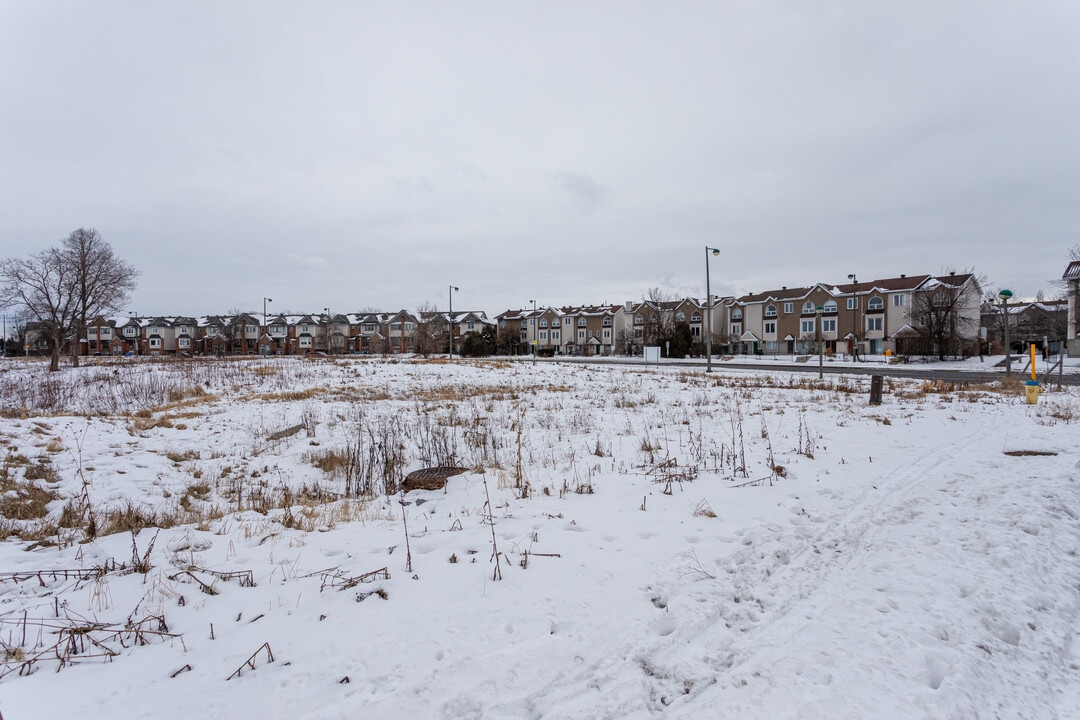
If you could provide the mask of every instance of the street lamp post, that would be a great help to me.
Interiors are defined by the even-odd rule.
[[[1008,300],[1012,297],[1013,293],[1007,289],[1002,289],[998,294],[1002,301],[1003,308],[1004,336],[1006,371],[1006,377],[1011,376],[1011,354],[1009,325]]]
[[[816,341],[819,358],[819,380],[823,380],[823,352],[821,336],[821,326],[823,310],[823,306],[818,305],[816,308],[815,329]]]
[[[324,307],[324,313],[327,319],[326,322],[326,329],[325,333],[326,337],[326,350],[327,354],[331,354],[331,337],[330,328],[331,330],[330,322],[331,318],[330,313],[328,307]]]
[[[852,273],[847,276],[853,282],[851,304],[852,316],[852,361],[855,362],[858,357],[857,311],[857,306],[858,302],[857,295],[857,279],[856,274]]]
[[[269,335],[269,332],[267,324],[267,310],[266,306],[268,302],[272,304],[272,298],[263,297],[263,325],[262,332]]]
[[[707,326],[706,343],[707,365],[706,372],[711,372],[712,366],[711,344],[713,333],[713,303],[711,293],[709,257],[710,253],[714,256],[719,256],[721,250],[706,246],[705,250],[706,266],[706,306],[707,310],[706,321]]]
[[[448,293],[449,303],[448,321],[449,333],[449,355],[452,359],[454,352],[454,331],[455,325],[452,304],[453,293],[459,291],[458,286],[449,285]]]
[[[531,354],[533,355],[534,361],[536,356],[537,338],[538,337],[537,330],[536,305],[536,300],[529,300],[532,304],[532,315],[530,320],[530,324],[532,328],[531,333],[532,337],[531,344]]]
[[[138,311],[129,311],[128,314],[135,322],[135,328],[136,332],[134,346],[134,356],[139,357],[139,343],[141,332],[141,328],[138,322]]]

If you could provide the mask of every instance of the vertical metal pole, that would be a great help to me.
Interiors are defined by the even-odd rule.
[[[1012,377],[1012,353],[1009,347],[1009,298],[1001,298],[1001,303],[1004,308],[1005,332],[1005,377]]]
[[[818,306],[816,310],[815,321],[815,330],[819,360],[819,380],[823,380],[823,351],[821,337],[822,306]]]
[[[713,331],[712,318],[712,305],[710,275],[709,257],[710,249],[707,245],[705,249],[706,267],[706,283],[707,331],[706,342],[707,364],[706,373],[711,372],[712,368],[711,343]]]

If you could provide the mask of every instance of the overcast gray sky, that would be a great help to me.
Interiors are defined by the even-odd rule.
[[[497,311],[528,305],[590,304],[638,299],[650,288],[704,296],[706,244],[723,250],[712,264],[713,292],[735,294],[798,285],[972,268],[1020,296],[1031,296],[1063,272],[1068,248],[1080,241],[1080,3],[1076,2],[516,2],[49,2],[0,0],[0,256],[24,255],[57,243],[77,226],[93,227],[143,273],[130,307],[144,315],[261,310],[263,296],[273,298],[272,311],[412,309],[424,301],[445,310],[449,285],[458,285],[454,307]]]

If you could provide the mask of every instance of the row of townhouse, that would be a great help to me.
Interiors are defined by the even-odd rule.
[[[417,351],[420,337],[429,337],[428,351],[447,350],[447,337],[453,335],[455,348],[459,350],[462,335],[495,325],[481,311],[454,312],[452,321],[448,313],[430,312],[416,314],[402,310],[396,313],[286,314],[271,315],[245,314],[229,316],[175,317],[98,317],[89,323],[85,335],[79,339],[79,353],[86,355],[138,355],[199,354],[228,355],[237,354],[294,355],[317,351],[333,354],[356,353],[409,353]]]
[[[547,307],[505,311],[490,321],[483,311],[434,312],[283,314],[263,316],[249,313],[232,316],[95,318],[79,342],[83,354],[254,354],[295,355],[313,351],[332,353],[377,353],[446,352],[449,336],[458,352],[463,335],[495,329],[509,351],[565,355],[638,355],[644,346],[670,342],[677,330],[689,339],[691,354],[703,353],[710,339],[714,354],[809,354],[821,343],[826,353],[921,354],[936,352],[966,354],[978,351],[981,289],[974,275],[951,273],[945,276],[915,275],[833,285],[826,283],[725,297],[630,301],[617,305]]]
[[[820,339],[826,353],[882,354],[888,351],[900,355],[945,352],[949,354],[971,354],[978,351],[981,289],[973,274],[952,273],[946,276],[919,275],[850,282],[838,285],[817,284],[809,287],[789,288],[748,295],[724,301],[723,326],[728,334],[720,339],[732,352],[753,353],[811,353]],[[947,342],[951,347],[939,347]]]
[[[501,332],[517,332],[518,351],[542,354],[587,355],[640,354],[644,345],[658,345],[671,337],[676,327],[686,325],[694,353],[703,352],[711,329],[711,349],[717,353],[746,354],[804,354],[814,352],[819,341],[825,353],[912,354],[943,352],[962,354],[978,352],[981,289],[974,275],[951,273],[946,276],[916,275],[834,285],[823,284],[753,293],[738,297],[713,297],[712,303],[696,298],[657,302],[647,300],[610,305],[508,310],[495,317]]]

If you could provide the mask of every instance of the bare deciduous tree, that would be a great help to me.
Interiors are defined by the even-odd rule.
[[[77,298],[75,273],[60,249],[52,248],[34,254],[27,258],[9,258],[0,262],[0,281],[4,303],[22,306],[41,330],[49,334],[51,341],[51,353],[50,372],[59,370],[60,355],[65,336],[77,315]]]
[[[677,294],[664,292],[658,286],[650,289],[643,297],[643,304],[640,309],[643,320],[643,345],[660,345],[663,340],[671,338],[674,333],[675,319],[674,307],[679,301]]]
[[[78,366],[79,349],[78,345],[79,339],[86,336],[87,323],[94,317],[117,311],[125,304],[130,294],[136,287],[135,281],[139,274],[136,269],[116,256],[111,246],[95,229],[79,228],[68,235],[63,242],[61,253],[74,274],[75,314],[73,319],[76,335],[72,344],[73,366]]]
[[[954,283],[944,277],[932,280],[929,285],[913,295],[911,313],[921,346],[917,351],[927,355],[936,355],[942,361],[947,356],[963,356],[973,351],[972,343],[977,334],[979,323],[977,308],[973,314],[969,311],[971,307],[978,308],[979,286],[978,278],[972,287],[964,283]]]
[[[434,353],[441,352],[449,346],[448,326],[433,304],[425,302],[419,305],[416,312],[417,322],[413,337],[413,352],[419,354],[425,358]]]

